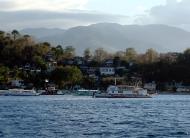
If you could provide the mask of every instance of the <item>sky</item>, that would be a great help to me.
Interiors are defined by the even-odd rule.
[[[43,27],[48,28],[61,28],[65,29],[76,26],[87,25],[103,22],[107,22],[123,24],[164,24],[183,28],[190,31],[190,13],[190,0],[0,0],[0,29],[7,30],[29,28],[39,28]]]

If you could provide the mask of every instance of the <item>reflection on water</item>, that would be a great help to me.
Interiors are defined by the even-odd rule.
[[[21,97],[0,97],[0,137],[22,138],[23,137],[40,137],[44,138],[61,137],[74,137],[72,138],[85,137],[112,137],[116,138],[125,137],[140,137],[144,138],[149,137],[169,137],[173,138],[178,137],[190,137],[190,96],[185,95],[175,96],[164,95],[154,97],[151,99],[95,99],[88,97],[58,96]]]

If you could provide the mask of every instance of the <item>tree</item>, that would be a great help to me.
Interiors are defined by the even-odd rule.
[[[152,63],[158,61],[158,57],[159,57],[157,52],[155,50],[151,48],[152,49],[148,49],[145,54],[144,59],[146,63]]]
[[[98,62],[100,63],[107,58],[108,53],[102,48],[99,48],[95,50],[94,55],[94,59]]]
[[[38,56],[34,56],[33,59],[33,61],[36,66],[37,67],[43,70],[46,70],[47,68],[47,66],[45,62],[42,58],[43,57]]]
[[[59,85],[60,88],[63,88],[65,86],[72,86],[80,83],[82,79],[82,75],[81,71],[76,67],[70,66],[63,67],[61,66],[59,67],[58,67],[52,72],[51,77],[54,82]]]
[[[137,55],[137,53],[134,48],[128,48],[126,49],[125,60],[129,62],[133,62],[136,61]]]
[[[184,53],[180,55],[179,58],[179,62],[183,64],[187,64],[190,65],[190,48],[187,49],[183,52]]]
[[[13,30],[11,34],[13,35],[14,42],[16,39],[20,34],[17,30]]]
[[[66,58],[73,58],[75,55],[75,48],[72,46],[66,46],[64,50],[64,54]]]
[[[56,60],[58,60],[58,61],[62,59],[64,51],[61,45],[56,46],[58,47],[54,47],[50,50],[54,53]]]
[[[0,31],[0,41],[2,37],[3,39],[5,35],[5,32],[4,31]]]
[[[9,74],[9,68],[5,67],[6,66],[1,66],[0,69],[0,83],[4,84],[8,82]]]
[[[91,52],[89,48],[88,48],[84,50],[83,57],[87,60],[91,58],[92,56]]]

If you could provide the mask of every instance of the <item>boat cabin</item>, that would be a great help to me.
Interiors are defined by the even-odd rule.
[[[134,86],[122,85],[114,86],[112,85],[107,88],[107,93],[110,94],[122,94],[126,95],[124,94],[129,95],[135,95],[133,94],[138,95],[146,95],[148,94],[146,89],[140,88]]]

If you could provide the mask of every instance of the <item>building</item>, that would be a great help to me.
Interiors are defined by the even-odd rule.
[[[99,72],[100,70],[100,75],[105,75],[108,76],[106,75],[110,76],[115,75],[115,68],[113,67],[100,67]]]
[[[150,82],[152,83],[146,83],[144,84],[144,88],[151,91],[156,91],[156,83],[154,82]]]
[[[174,52],[170,52],[168,53],[164,53],[160,54],[160,58],[161,60],[165,60],[171,62],[176,62],[177,59],[179,55],[179,53]]]
[[[11,83],[11,87],[21,88],[24,87],[24,81],[22,80],[12,80]]]

